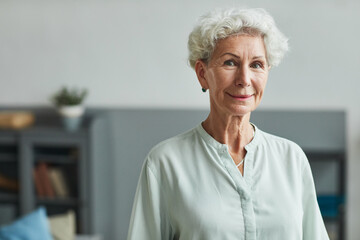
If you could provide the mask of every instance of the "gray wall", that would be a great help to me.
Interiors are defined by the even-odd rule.
[[[161,141],[185,131],[195,126],[205,119],[208,111],[200,110],[142,110],[118,109],[111,111],[104,116],[103,121],[108,127],[109,135],[105,139],[110,145],[104,148],[104,155],[98,155],[94,164],[95,188],[93,193],[95,198],[95,232],[104,234],[105,239],[125,239],[127,232],[134,194],[143,161],[149,150],[156,144]],[[298,143],[306,150],[328,151],[345,150],[345,113],[340,111],[258,111],[253,113],[252,120],[260,129],[292,140]],[[333,176],[325,173],[319,177],[319,191],[333,191],[335,182]]]
[[[279,27],[289,39],[290,51],[280,66],[271,70],[269,83],[262,106],[276,108],[338,108],[357,107],[358,94],[360,72],[356,70],[358,65],[360,50],[358,43],[360,36],[360,3],[356,0],[318,0],[312,1],[258,0],[252,1],[236,0],[202,0],[198,1],[182,0],[175,1],[157,0],[152,1],[136,0],[72,0],[56,1],[34,0],[29,1],[19,0],[11,1],[5,0],[0,2],[0,80],[3,84],[0,90],[0,103],[4,105],[18,105],[49,104],[48,97],[63,84],[88,87],[90,93],[87,103],[92,106],[167,108],[206,108],[208,104],[207,98],[201,92],[194,73],[187,65],[187,38],[198,17],[211,9],[228,6],[265,7],[273,16]]]

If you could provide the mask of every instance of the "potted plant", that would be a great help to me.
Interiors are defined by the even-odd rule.
[[[87,95],[87,90],[85,89],[80,90],[75,88],[69,90],[67,87],[63,87],[52,96],[51,100],[56,107],[57,107],[58,111],[63,118],[63,122],[66,129],[71,130],[76,130],[79,126],[81,122],[82,115],[84,114],[85,109],[83,103],[84,100]]]

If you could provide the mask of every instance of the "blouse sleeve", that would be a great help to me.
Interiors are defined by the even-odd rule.
[[[132,214],[129,227],[128,236],[127,240],[150,240],[157,239],[161,240],[166,239],[170,239],[170,226],[167,219],[166,206],[166,202],[160,185],[153,171],[146,160],[142,169],[137,188],[133,205]]]
[[[305,165],[303,169],[303,175],[302,173],[303,183],[303,192],[302,196],[303,206],[303,240],[310,240],[314,239],[321,240],[327,240],[329,239],[324,223],[318,204],[317,199],[315,188],[310,166],[308,161],[305,156]]]

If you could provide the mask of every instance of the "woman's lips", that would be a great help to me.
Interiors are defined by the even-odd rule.
[[[232,97],[232,98],[240,101],[244,101],[248,100],[254,95],[250,94],[252,95],[248,94],[244,95],[233,95],[228,93],[228,95]]]

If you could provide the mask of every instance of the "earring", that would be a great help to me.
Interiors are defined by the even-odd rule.
[[[204,94],[207,90],[208,89],[202,88],[202,92],[204,92]]]

